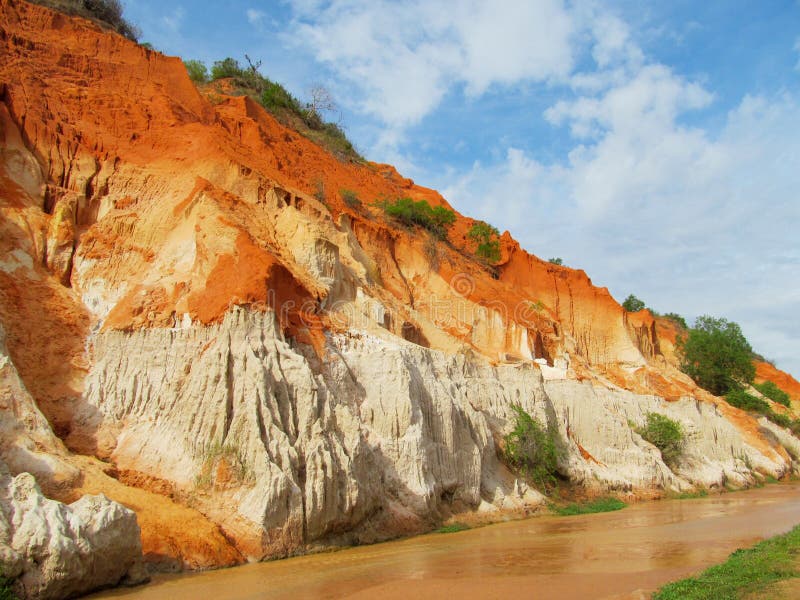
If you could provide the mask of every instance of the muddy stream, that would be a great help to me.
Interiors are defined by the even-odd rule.
[[[206,598],[217,600],[323,598],[423,598],[448,599],[497,598],[576,599],[599,598],[645,598],[663,583],[683,577],[725,559],[733,550],[786,531],[800,523],[800,483],[786,483],[753,490],[686,500],[664,500],[637,504],[616,512],[568,517],[543,516],[519,521],[507,522],[452,534],[431,534],[398,541],[204,573],[157,576],[151,584],[136,589],[107,591],[90,598],[124,598],[128,600],[184,600]]]

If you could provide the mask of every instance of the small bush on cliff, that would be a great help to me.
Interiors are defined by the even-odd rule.
[[[688,330],[688,334],[678,337],[676,348],[681,359],[681,370],[690,376],[700,386],[716,395],[723,395],[734,389],[740,389],[754,380],[755,368],[751,360],[752,348],[742,333],[739,325],[726,319],[701,316],[696,319],[694,327]]]
[[[234,93],[248,96],[258,102],[278,120],[284,125],[290,127],[311,140],[323,146],[339,158],[362,162],[363,159],[349,140],[340,124],[324,121],[320,113],[333,103],[328,93],[328,100],[320,96],[324,88],[317,86],[313,87],[311,101],[305,104],[293,96],[284,86],[262,75],[259,71],[261,61],[252,61],[247,55],[248,68],[243,68],[237,60],[229,57],[214,63],[211,70],[211,79],[215,81],[221,79],[232,79],[235,87]]]
[[[552,258],[548,259],[548,262],[552,264],[562,266],[563,264],[563,259],[559,257],[555,257],[557,258]]]
[[[761,393],[768,398],[787,407],[791,407],[790,397],[787,393],[780,389],[777,385],[770,381],[766,381],[762,383],[754,383],[753,386]]]
[[[725,397],[725,400],[731,405],[744,410],[761,414],[766,414],[771,411],[769,404],[765,401],[750,394],[743,390],[738,389],[730,391]]]
[[[794,420],[789,416],[785,414],[775,412],[765,400],[756,397],[743,390],[737,389],[729,392],[725,397],[726,402],[731,405],[746,411],[760,414],[779,426],[790,429],[794,435],[800,434],[800,421]]]
[[[83,17],[109,28],[133,41],[138,41],[141,33],[138,27],[123,17],[124,8],[121,0],[30,0],[33,2],[70,15]]]
[[[415,201],[406,197],[392,201],[383,201],[382,206],[385,213],[389,216],[396,219],[406,225],[411,226],[415,225],[423,227],[444,240],[447,236],[447,230],[455,221],[455,213],[441,206],[433,207],[425,200]]]
[[[685,319],[680,315],[676,313],[671,312],[669,313],[664,313],[663,317],[672,321],[681,328],[688,331],[688,325]]]
[[[622,304],[623,309],[628,312],[637,312],[645,308],[645,303],[634,295],[630,294],[625,300]]]
[[[192,81],[198,84],[207,83],[209,75],[206,65],[200,61],[196,60],[187,60],[183,62],[189,76]]]
[[[684,440],[684,433],[680,423],[658,413],[651,412],[647,414],[645,427],[634,429],[644,439],[658,448],[665,463],[670,466],[675,465],[683,452]]]
[[[557,470],[558,452],[555,432],[545,429],[519,405],[511,405],[514,415],[514,426],[511,432],[505,436],[505,457],[510,465],[521,472],[543,490],[548,491],[555,487],[557,481],[556,476]]]
[[[476,256],[490,263],[495,263],[499,261],[501,257],[499,234],[498,230],[494,227],[482,221],[474,224],[471,228],[468,233],[469,238],[477,244],[476,252]]]
[[[362,203],[358,196],[356,192],[348,189],[341,189],[339,193],[342,200],[348,207],[356,209],[361,207]]]

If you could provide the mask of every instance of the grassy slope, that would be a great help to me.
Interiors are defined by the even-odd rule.
[[[712,567],[696,576],[668,584],[654,594],[653,600],[728,600],[726,599],[769,597],[764,595],[771,584],[788,579],[800,577],[800,524],[787,533],[768,539],[748,549],[740,549],[731,554],[726,562]]]

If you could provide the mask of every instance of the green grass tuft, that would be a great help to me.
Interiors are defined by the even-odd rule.
[[[581,504],[577,503],[572,503],[565,506],[553,506],[552,509],[555,513],[561,516],[567,516],[606,512],[621,510],[628,505],[624,502],[614,497],[598,498],[593,501]]]
[[[434,533],[453,533],[470,529],[470,528],[467,524],[459,522],[455,522],[450,524],[442,526],[434,531]]]
[[[669,499],[676,499],[680,500],[702,498],[707,497],[709,493],[707,489],[701,489],[694,492],[686,492],[680,493],[673,495],[668,496]]]
[[[8,579],[0,573],[0,600],[17,600],[16,596],[13,592],[11,587],[12,581]]]
[[[771,583],[800,576],[796,561],[800,548],[800,525],[787,533],[764,541],[751,548],[735,550],[724,563],[711,567],[697,576],[688,578],[665,585],[653,595],[653,600],[724,600],[740,598],[744,594],[761,591]]]

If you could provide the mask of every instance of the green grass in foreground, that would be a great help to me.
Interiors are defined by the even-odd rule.
[[[771,583],[800,576],[797,561],[800,550],[800,524],[788,533],[768,539],[748,549],[740,549],[731,554],[725,563],[711,567],[697,576],[667,584],[654,594],[653,600],[724,600],[741,598],[745,594],[761,591]]]
[[[11,589],[11,581],[4,576],[0,574],[0,600],[17,600]]]
[[[452,533],[456,532],[470,529],[470,527],[466,524],[458,522],[456,522],[443,526],[433,532],[435,533]]]
[[[567,516],[614,511],[619,510],[628,506],[625,502],[613,497],[606,497],[582,504],[572,503],[565,506],[553,506],[552,509],[555,513],[561,516]]]

